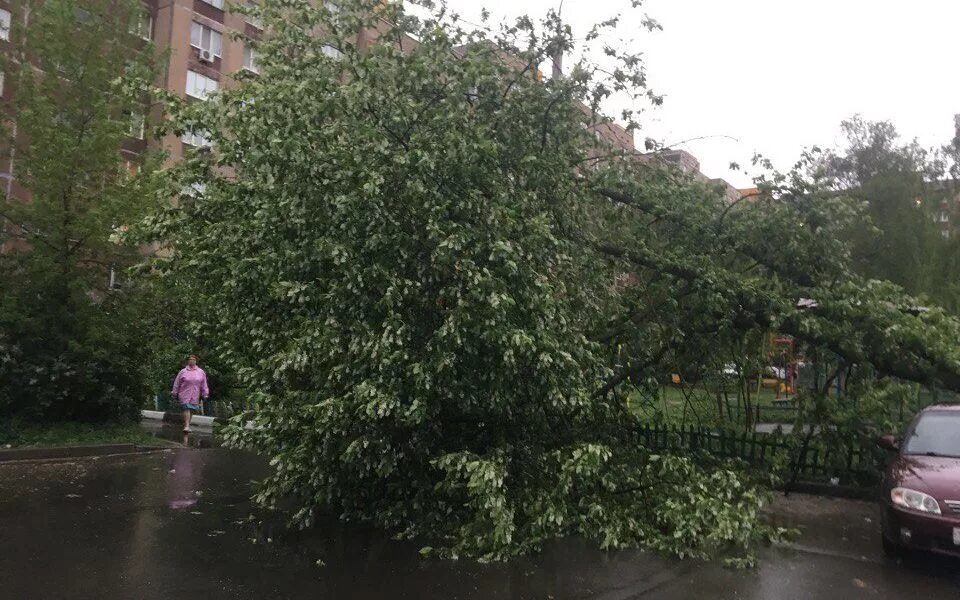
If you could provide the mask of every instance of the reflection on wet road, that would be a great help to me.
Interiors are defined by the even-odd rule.
[[[900,565],[881,558],[873,537],[872,505],[852,503],[793,502],[784,513],[785,522],[809,526],[797,549],[775,548],[766,552],[760,569],[739,572],[708,564],[671,560],[640,552],[602,553],[575,539],[549,545],[542,554],[499,566],[421,559],[416,545],[392,541],[377,532],[349,527],[329,519],[310,532],[287,532],[276,518],[264,518],[249,504],[250,480],[265,475],[264,464],[253,456],[225,450],[185,448],[144,455],[53,463],[0,464],[0,530],[5,547],[0,554],[0,599],[251,599],[312,598],[379,600],[396,599],[518,599],[740,598],[744,599],[863,598],[960,599],[960,562],[924,556]]]

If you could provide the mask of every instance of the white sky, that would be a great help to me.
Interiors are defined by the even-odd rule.
[[[665,96],[664,106],[647,115],[638,143],[647,135],[667,144],[702,136],[722,136],[680,145],[699,158],[702,171],[712,177],[722,177],[739,187],[750,186],[751,176],[729,171],[728,164],[735,160],[747,169],[756,150],[773,159],[780,169],[790,168],[804,146],[838,144],[840,121],[858,112],[868,119],[891,119],[905,138],[917,137],[924,146],[941,145],[953,138],[953,115],[960,112],[960,0],[647,0],[642,10],[665,26],[662,32],[648,33],[628,24],[639,22],[640,12],[629,10],[627,0],[564,0],[563,15],[578,33],[627,7],[621,34],[636,37],[632,45],[645,54],[651,88]],[[448,0],[449,5],[465,18],[479,22],[480,7],[485,5],[495,18],[523,14],[538,16],[561,0]]]

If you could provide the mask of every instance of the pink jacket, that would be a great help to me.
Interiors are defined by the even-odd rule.
[[[206,374],[200,367],[185,367],[178,374],[173,383],[172,394],[179,399],[182,404],[196,404],[200,396],[206,399],[209,395],[209,391]]]

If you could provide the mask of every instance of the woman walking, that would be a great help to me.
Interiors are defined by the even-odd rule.
[[[192,415],[192,411],[200,411],[200,398],[208,399],[209,391],[206,374],[197,364],[198,360],[196,355],[190,354],[186,365],[177,375],[173,384],[172,395],[180,404],[183,410],[184,426],[183,432],[189,433]]]

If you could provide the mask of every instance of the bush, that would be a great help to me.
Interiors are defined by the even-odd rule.
[[[70,420],[77,421],[135,420],[142,397],[146,395],[144,371],[146,352],[139,339],[134,316],[120,297],[109,297],[98,303],[90,303],[75,316],[70,336],[58,335],[58,330],[37,330],[32,327],[45,321],[28,312],[7,316],[0,323],[0,409],[0,415],[31,420],[58,421]]]

